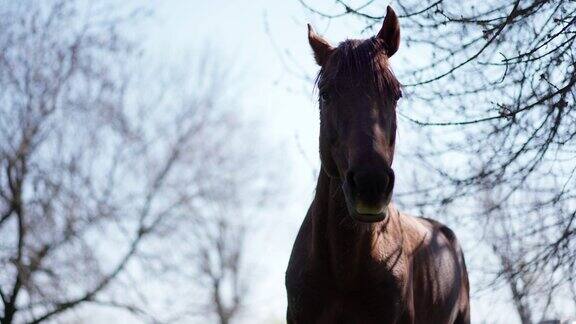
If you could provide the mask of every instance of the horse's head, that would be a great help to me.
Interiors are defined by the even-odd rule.
[[[365,222],[374,222],[383,220],[386,216],[394,185],[394,173],[391,167],[394,153],[396,126],[396,102],[401,97],[400,85],[390,69],[388,59],[398,50],[400,34],[398,19],[393,10],[388,6],[387,14],[381,29],[376,36],[365,40],[346,40],[335,48],[322,38],[309,26],[308,38],[317,62],[321,67],[317,82],[319,87],[321,124],[320,131],[320,152],[323,171],[331,177],[342,179],[342,187],[350,214],[357,220]]]

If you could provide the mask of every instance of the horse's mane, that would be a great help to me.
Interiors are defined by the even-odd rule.
[[[333,86],[337,87],[346,84],[350,85],[351,80],[359,80],[366,89],[374,92],[384,99],[392,98],[395,100],[402,96],[400,84],[389,67],[388,63],[388,59],[383,45],[378,38],[374,37],[366,40],[347,40],[339,44],[335,51],[330,57],[327,63],[320,71],[316,80],[319,89],[329,86]]]

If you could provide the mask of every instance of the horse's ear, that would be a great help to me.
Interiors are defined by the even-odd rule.
[[[384,20],[383,25],[377,36],[377,37],[383,41],[388,58],[391,57],[398,50],[400,41],[400,27],[399,23],[398,18],[393,9],[388,5],[386,16]]]
[[[310,24],[308,24],[308,39],[311,47],[314,53],[315,61],[316,59],[317,64],[321,66],[325,64],[329,56],[333,49],[331,45],[324,39],[318,35],[316,33]]]

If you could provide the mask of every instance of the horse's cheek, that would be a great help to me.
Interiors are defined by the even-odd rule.
[[[335,178],[339,177],[338,168],[334,159],[330,143],[326,140],[321,138],[320,141],[320,154],[321,164],[322,168],[327,175]]]

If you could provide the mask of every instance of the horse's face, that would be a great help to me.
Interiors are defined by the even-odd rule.
[[[347,40],[334,49],[309,27],[309,38],[317,63],[322,67],[318,79],[321,123],[320,132],[320,152],[323,169],[329,176],[342,179],[342,187],[350,214],[357,220],[365,222],[374,222],[383,220],[387,215],[387,206],[390,202],[394,184],[394,173],[391,166],[393,160],[396,128],[395,104],[400,95],[400,85],[388,67],[388,58],[397,51],[399,43],[399,27],[397,17],[389,6],[388,11],[382,28],[376,37],[366,40]]]

